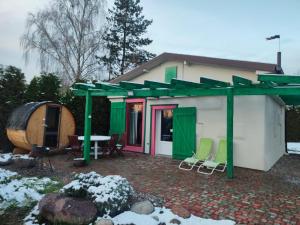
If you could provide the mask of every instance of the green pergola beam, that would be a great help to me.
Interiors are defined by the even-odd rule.
[[[90,162],[90,148],[91,140],[90,142],[91,136],[91,123],[92,105],[92,98],[91,93],[90,91],[86,91],[86,97],[85,114],[84,133],[84,158],[87,164],[88,163]]]
[[[230,83],[229,82],[225,82],[212,79],[203,77],[200,77],[200,83],[206,84],[216,87],[226,87],[230,86]]]
[[[300,76],[282,75],[277,75],[271,74],[266,75],[260,74],[258,76],[258,81],[265,82],[273,82],[279,84],[287,84],[291,83],[296,84],[300,84]]]
[[[71,90],[75,96],[86,96],[86,90],[76,89],[71,89]]]
[[[124,90],[105,90],[107,91],[101,90],[103,91],[95,90],[91,90],[91,95],[94,96],[129,96],[129,92]]]
[[[91,89],[95,88],[95,85],[94,84],[82,83],[75,83],[74,85],[74,89],[88,90]]]
[[[289,96],[281,96],[283,95],[280,96],[282,100],[283,100],[286,105],[292,105],[296,106],[300,105],[300,95],[296,96],[291,95]]]
[[[144,85],[143,84],[135,83],[126,81],[122,81],[118,84],[123,88],[129,90],[144,88]]]
[[[185,89],[194,88],[206,88],[211,87],[210,85],[199,83],[189,81],[174,79],[174,77],[171,81],[171,85],[176,89],[182,89],[187,88]]]
[[[168,89],[162,88],[164,89],[139,89],[133,90],[133,96],[136,97],[153,97],[172,96],[226,96],[227,94],[227,89],[225,88],[205,89],[194,88],[186,89]]]
[[[234,169],[233,158],[233,131],[234,111],[234,99],[233,90],[234,89],[230,88],[228,89],[227,90],[227,140],[227,177],[229,178],[233,178],[234,174],[233,173]]]
[[[290,87],[284,87],[280,86],[282,87],[275,87],[263,88],[259,87],[245,88],[241,88],[235,87],[233,91],[234,91],[234,95],[300,95],[300,86]]]
[[[101,82],[97,82],[96,84],[95,82],[95,86],[97,89],[110,90],[124,90],[120,87],[119,86],[119,85],[109,83]]]
[[[169,84],[160,82],[150,81],[146,80],[145,82],[144,80],[144,86],[147,88],[153,89],[160,88],[169,88],[172,86]]]
[[[232,78],[234,86],[248,86],[252,85],[252,81],[248,79],[238,76],[232,76]]]
[[[169,89],[155,89],[145,88],[143,89],[137,89],[133,90],[133,96],[136,97],[157,97],[166,96],[170,96],[169,91]]]

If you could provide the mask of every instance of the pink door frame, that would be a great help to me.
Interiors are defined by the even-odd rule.
[[[173,109],[177,107],[177,105],[153,105],[151,111],[151,144],[151,155],[153,156],[155,155],[156,141],[156,111],[159,110],[169,109]]]
[[[142,135],[141,146],[135,146],[127,145],[127,136],[126,139],[126,143],[124,149],[124,150],[136,152],[143,152],[144,150],[144,130],[145,112],[145,99],[139,98],[135,99],[126,99],[126,134],[127,135],[129,131],[128,131],[129,113],[128,114],[129,110],[127,103],[141,103],[143,104],[142,121]]]

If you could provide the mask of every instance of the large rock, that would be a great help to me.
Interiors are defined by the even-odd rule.
[[[154,207],[150,201],[146,200],[144,201],[138,202],[132,205],[131,210],[133,212],[134,212],[138,214],[146,214],[146,215],[150,214],[154,211]]]
[[[108,214],[113,217],[124,211],[129,209],[130,205],[130,200],[134,192],[132,187],[126,179],[122,177],[115,175],[103,177],[95,172],[91,172],[83,175],[83,173],[76,175],[74,180],[70,183],[63,187],[62,191],[67,195],[73,197],[82,197],[87,198],[93,201],[97,207],[99,216],[104,216],[102,215]]]
[[[95,205],[91,201],[77,198],[70,197],[66,197],[59,194],[53,193],[45,196],[43,198],[39,203],[38,207],[40,212],[40,217],[54,224],[60,223],[62,224],[66,224],[83,225],[91,223],[95,219],[97,214],[97,210]]]
[[[176,205],[172,207],[171,211],[175,214],[183,218],[188,218],[192,215],[191,214],[189,211],[184,208],[180,206],[179,206]]]

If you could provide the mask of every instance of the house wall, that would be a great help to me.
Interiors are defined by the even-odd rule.
[[[234,101],[234,165],[241,167],[268,171],[284,153],[285,149],[284,105],[272,97],[266,96],[235,96]],[[145,135],[145,153],[150,154],[151,118],[151,105],[168,105],[173,104],[179,107],[197,107],[197,122],[196,129],[197,141],[202,137],[208,137],[214,139],[213,151],[216,151],[218,142],[221,138],[226,138],[226,124],[227,104],[225,96],[214,96],[210,97],[184,97],[170,98],[166,97],[162,98],[148,98],[146,106]],[[116,98],[111,101],[122,101],[124,99]]]
[[[164,82],[165,76],[165,68],[173,66],[177,66],[177,79],[187,80],[188,81],[199,82],[201,77],[206,77],[223,81],[232,82],[232,75],[238,75],[245,78],[249,79],[257,83],[257,78],[256,71],[252,71],[245,69],[241,69],[230,67],[225,67],[216,65],[194,64],[190,64],[184,65],[184,62],[178,62],[174,61],[172,62],[168,62],[164,63],[141,75],[129,81],[140,83],[144,83],[144,80],[156,81],[160,82]],[[264,71],[259,71],[262,72]]]
[[[262,96],[235,96],[234,115],[234,165],[236,166],[261,170],[267,170],[282,154],[282,149],[278,147],[278,154],[274,155],[272,151],[273,146],[266,146],[266,142],[272,142],[269,137],[265,138],[267,132],[266,129],[272,129],[266,126],[265,120],[268,116],[265,106],[266,102],[272,102],[271,107],[268,107],[268,110],[278,110],[278,104],[271,101],[270,97]],[[216,151],[218,142],[221,138],[226,138],[226,97],[221,96],[219,97],[201,97],[152,99],[148,99],[147,104],[147,116],[146,120],[145,147],[145,153],[150,153],[150,137],[151,133],[150,120],[151,122],[150,115],[151,105],[178,104],[178,107],[197,107],[197,123],[196,128],[197,142],[202,137],[208,137],[214,139],[213,151]],[[284,133],[284,127],[280,126],[275,127],[277,133]],[[268,121],[272,121],[271,117]],[[276,143],[272,143],[275,147]]]
[[[285,152],[285,108],[284,103],[280,103],[278,99],[270,97],[266,97],[265,112],[265,154],[264,161],[265,171],[269,170],[279,159]]]

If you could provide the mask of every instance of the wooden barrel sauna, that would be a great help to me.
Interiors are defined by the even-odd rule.
[[[33,144],[49,147],[55,149],[61,149],[65,147],[69,144],[68,135],[75,135],[75,120],[72,114],[65,106],[49,102],[32,102],[23,105],[15,109],[12,113],[8,121],[7,128],[7,135],[10,141],[18,148],[26,150],[30,152]]]

